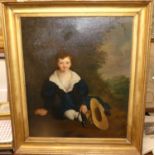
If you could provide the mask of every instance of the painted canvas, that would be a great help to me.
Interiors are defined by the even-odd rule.
[[[128,102],[129,94],[131,50],[132,46],[132,25],[133,21],[132,17],[47,17],[43,18],[37,17],[21,17],[22,31],[23,53],[25,75],[29,128],[30,136],[38,137],[79,137],[122,138],[126,137],[127,128]]]

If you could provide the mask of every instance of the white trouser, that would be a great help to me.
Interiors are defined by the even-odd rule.
[[[78,119],[78,121],[82,122],[82,119],[81,114],[73,109],[70,109],[64,112],[64,116],[70,120]]]

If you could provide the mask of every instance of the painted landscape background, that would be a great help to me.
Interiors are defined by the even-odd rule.
[[[49,18],[51,17],[43,18],[26,18],[26,17],[22,19],[22,26],[23,48],[26,82],[27,98],[30,132],[30,136],[80,137],[126,137],[127,119],[128,107],[130,66],[132,31],[132,17],[65,17]],[[66,120],[55,120],[49,113],[46,117],[34,116],[34,110],[44,104],[40,94],[42,85],[49,77],[55,69],[55,55],[61,48],[69,52],[73,55],[73,64],[72,69],[79,74],[81,78],[85,79],[89,87],[90,95],[100,96],[105,101],[109,103],[111,107],[111,115],[109,118],[109,130],[102,131],[93,126],[89,126],[84,128],[77,122]]]

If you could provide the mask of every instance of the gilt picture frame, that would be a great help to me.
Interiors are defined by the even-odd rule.
[[[4,48],[4,44],[3,35],[2,31],[3,33],[2,26],[2,11],[0,11],[0,53],[2,53]],[[1,8],[1,4],[0,7]],[[3,9],[1,9],[1,10],[2,10]]]
[[[141,0],[133,1],[121,1],[62,1],[40,2],[5,2],[2,4],[4,17],[3,21],[5,30],[4,36],[5,50],[5,54],[7,62],[9,85],[9,90],[11,114],[13,129],[13,133],[14,141],[13,146],[15,153],[24,154],[90,154],[114,155],[112,154],[122,155],[126,154],[131,155],[140,155],[142,151],[143,128],[145,105],[145,93],[147,68],[150,44],[151,33],[149,28],[151,23],[151,15],[152,1],[145,1]],[[124,128],[126,132],[125,136],[93,137],[89,137],[71,136],[73,137],[54,136],[34,135],[31,131],[35,126],[31,125],[31,119],[30,110],[31,112],[29,93],[32,88],[28,78],[30,74],[31,67],[36,66],[35,61],[37,58],[34,52],[29,52],[30,53],[35,55],[33,64],[27,69],[26,61],[32,58],[27,55],[28,44],[26,44],[29,38],[25,37],[28,31],[32,23],[37,25],[36,19],[42,24],[40,28],[44,27],[45,20],[50,19],[52,24],[51,33],[54,28],[53,24],[54,22],[59,23],[59,18],[61,23],[67,24],[66,20],[74,24],[74,17],[77,21],[82,20],[80,27],[84,23],[90,21],[88,25],[92,25],[92,21],[96,20],[107,21],[105,20],[115,21],[119,20],[119,22],[125,30],[127,28],[120,22],[129,17],[131,18],[131,31],[127,30],[127,34],[131,33],[130,47],[129,72],[129,92],[128,97],[126,127]],[[34,50],[38,42],[32,42],[32,40],[30,45],[34,45]],[[99,29],[95,23],[95,28],[90,30],[95,31]],[[49,35],[44,31],[39,31],[44,35]],[[112,133],[117,134],[118,131],[113,129]],[[48,56],[48,52],[44,52],[44,56]],[[44,43],[39,46],[44,48]],[[28,30],[25,25],[30,26]],[[111,53],[111,54],[115,59],[116,56]],[[44,126],[44,130],[46,133],[46,126]],[[104,23],[100,25],[104,28]],[[39,80],[39,75],[35,82]],[[90,36],[85,39],[89,40]],[[51,37],[56,38],[52,34]],[[91,45],[89,41],[87,45]],[[61,22],[63,17],[64,22]],[[66,48],[63,44],[63,49]],[[62,41],[58,43],[61,45]],[[122,20],[119,18],[125,18]],[[41,60],[39,56],[38,60]],[[78,43],[75,41],[77,46]],[[116,39],[114,39],[115,44]]]

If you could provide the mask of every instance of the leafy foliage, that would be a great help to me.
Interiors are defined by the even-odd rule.
[[[122,104],[120,105],[124,105],[126,106],[128,102],[129,92],[129,78],[128,78],[124,76],[118,76],[107,80],[107,82],[109,86],[109,88],[114,98]]]

